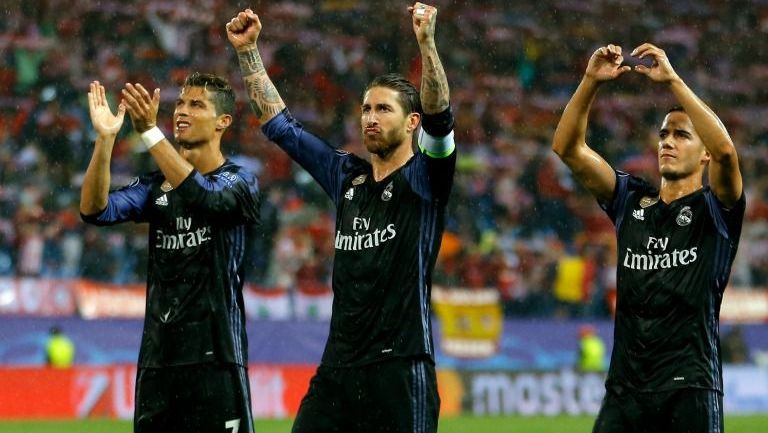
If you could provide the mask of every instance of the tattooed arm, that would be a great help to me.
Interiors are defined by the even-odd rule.
[[[226,25],[227,37],[237,53],[241,71],[246,87],[252,109],[263,125],[283,110],[286,106],[267,73],[256,44],[262,27],[258,16],[250,9],[244,9]]]
[[[408,8],[412,15],[413,28],[417,38],[422,59],[422,76],[420,96],[423,109],[426,114],[433,114],[442,112],[449,107],[449,87],[443,66],[438,55],[434,38],[437,8],[418,2]]]

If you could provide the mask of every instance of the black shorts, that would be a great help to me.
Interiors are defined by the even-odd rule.
[[[292,429],[292,433],[356,433],[360,432],[373,433],[377,432],[400,433],[435,433],[437,428],[440,400],[438,394],[434,364],[428,359],[395,358],[390,360],[353,368],[333,368],[321,365],[310,382],[309,389],[302,401]]]
[[[134,424],[134,433],[167,432],[190,432],[253,433],[249,385],[246,368],[230,365],[202,364],[198,365],[158,368],[140,368],[137,373]]]
[[[659,392],[634,393],[628,392],[619,393],[608,389],[593,429],[594,433],[723,433],[723,398],[720,392],[712,390],[688,388]]]

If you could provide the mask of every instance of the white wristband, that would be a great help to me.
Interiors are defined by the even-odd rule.
[[[141,138],[145,145],[148,150],[150,149],[165,138],[164,133],[163,135],[162,131],[156,126],[142,133],[141,134]]]

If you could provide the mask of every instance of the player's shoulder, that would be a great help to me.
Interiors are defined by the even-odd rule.
[[[353,153],[351,153],[341,149],[337,149],[333,151],[338,155],[344,158],[341,168],[342,175],[344,178],[355,177],[364,174],[368,174],[373,170],[370,162]]]
[[[644,196],[659,196],[659,188],[652,184],[645,179],[641,177],[618,170],[616,170],[617,185],[625,185],[628,193],[637,193]]]
[[[157,185],[161,184],[164,180],[164,176],[160,170],[145,173],[131,178],[124,182],[122,188],[134,188],[144,186],[150,186]]]
[[[255,168],[247,167],[243,164],[228,159],[222,166],[210,174],[212,176],[218,177],[235,182],[239,181],[241,179],[247,182],[254,182],[256,179]]]

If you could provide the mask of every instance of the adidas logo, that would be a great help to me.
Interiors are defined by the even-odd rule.
[[[644,209],[636,209],[632,211],[632,214],[635,219],[642,221],[644,221]]]
[[[347,192],[345,193],[344,197],[349,200],[352,200],[354,195],[354,190],[353,188],[349,188]]]
[[[159,197],[155,200],[155,204],[159,206],[168,206],[168,201],[167,196],[168,195],[164,194],[163,195]]]

